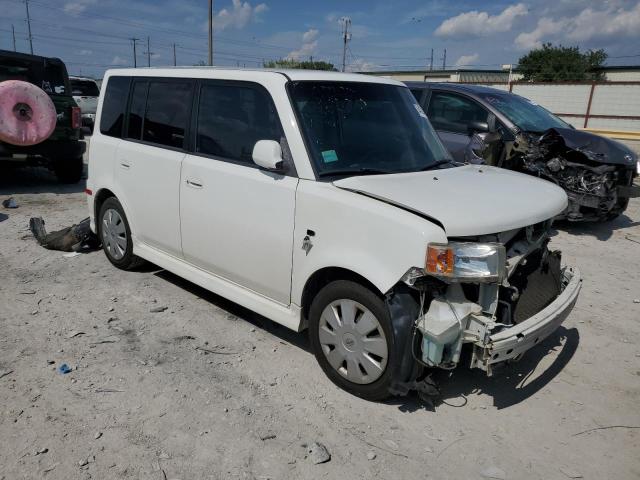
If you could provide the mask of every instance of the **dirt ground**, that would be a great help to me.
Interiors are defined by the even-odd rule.
[[[577,306],[564,325],[522,360],[489,379],[480,371],[459,370],[436,375],[443,394],[432,409],[411,396],[382,403],[368,403],[335,388],[321,372],[303,334],[296,334],[152,265],[129,274],[113,268],[101,251],[71,257],[39,247],[28,232],[28,218],[42,215],[49,230],[65,227],[87,216],[82,184],[61,188],[45,170],[32,168],[16,171],[0,170],[0,201],[13,195],[20,208],[0,212],[0,480],[29,479],[364,479],[381,478],[424,479],[640,479],[640,198],[633,201],[625,216],[604,225],[559,225],[551,246],[562,249],[565,261],[582,269],[585,283]],[[313,464],[305,446],[318,441],[332,454],[329,463]],[[63,375],[57,370],[65,362],[74,370]],[[156,307],[168,307],[161,313],[150,312]]]

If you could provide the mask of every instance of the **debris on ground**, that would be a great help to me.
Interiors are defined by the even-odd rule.
[[[75,331],[71,331],[67,336],[68,339],[70,339],[80,335],[84,335],[85,333],[85,332],[74,330]]]
[[[583,478],[583,475],[569,467],[559,467],[559,471],[569,478],[576,479]]]
[[[320,464],[325,463],[331,460],[331,456],[326,447],[322,444],[318,442],[313,442],[308,446],[307,451],[308,457],[313,464]]]
[[[35,456],[47,453],[49,449],[47,448],[42,448],[38,450],[34,453],[34,457]]]
[[[370,460],[374,460],[376,457],[377,456],[375,452],[371,451],[370,450],[367,454],[367,459]]]
[[[9,371],[0,372],[0,379],[13,373],[13,370],[7,370]]]
[[[32,233],[40,245],[48,249],[69,252],[78,252],[82,250],[90,251],[99,248],[100,242],[97,236],[90,230],[90,219],[87,217],[79,223],[51,233],[47,233],[44,220],[40,217],[32,217],[29,222],[29,227]]]
[[[166,306],[157,306],[159,307],[154,307],[150,309],[150,312],[153,313],[160,313],[165,311],[169,308]]]
[[[10,198],[3,201],[2,204],[5,208],[12,209],[18,208],[19,205],[17,203],[13,197],[10,197]]]
[[[62,363],[58,368],[59,373],[63,374],[67,374],[71,372],[72,370],[71,366],[70,368],[66,363]]]

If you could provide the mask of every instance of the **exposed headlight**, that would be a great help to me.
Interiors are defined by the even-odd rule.
[[[445,280],[463,282],[481,282],[498,281],[502,279],[505,271],[506,251],[503,245],[495,243],[452,242],[447,244],[440,244],[430,243],[427,249],[425,273]]]

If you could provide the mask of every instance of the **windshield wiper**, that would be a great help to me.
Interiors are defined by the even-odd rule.
[[[361,168],[357,169],[348,170],[350,169],[340,170],[329,170],[323,171],[318,174],[319,177],[322,177],[334,175],[365,175],[388,174],[395,173],[393,172],[371,168]]]
[[[435,162],[420,169],[420,171],[426,171],[431,170],[445,164],[457,164],[451,159],[442,159]]]

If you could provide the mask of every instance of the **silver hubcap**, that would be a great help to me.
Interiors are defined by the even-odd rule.
[[[322,313],[319,324],[319,338],[322,350],[329,363],[338,373],[351,382],[359,384],[368,384],[377,380],[385,371],[388,358],[388,350],[385,334],[378,320],[369,309],[355,301],[346,299],[341,299],[333,302],[326,307]]]
[[[119,213],[113,209],[106,210],[102,220],[102,240],[106,250],[113,259],[118,260],[122,259],[125,255],[127,244],[127,239],[125,225],[123,220]]]

